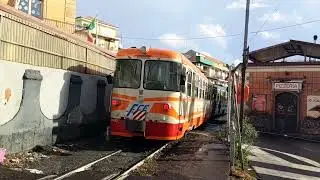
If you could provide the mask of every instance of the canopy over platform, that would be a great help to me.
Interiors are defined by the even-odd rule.
[[[255,63],[265,63],[270,62],[289,57],[298,55],[305,56],[304,61],[306,61],[306,57],[317,58],[315,59],[320,59],[320,44],[294,40],[290,40],[290,41],[272,46],[253,51],[249,53],[249,60],[250,60]]]

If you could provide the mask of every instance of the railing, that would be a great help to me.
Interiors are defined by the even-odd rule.
[[[4,60],[9,61],[37,66],[54,68],[80,72],[81,73],[85,73],[99,75],[104,75],[112,73],[115,67],[114,56],[111,52],[91,45],[81,38],[69,32],[75,31],[73,25],[51,21],[51,25],[47,25],[48,21],[45,20],[45,23],[41,20],[32,17],[23,13],[18,12],[12,8],[0,5],[0,60]],[[59,30],[60,28],[64,29],[63,31]],[[52,26],[58,27],[54,29]]]

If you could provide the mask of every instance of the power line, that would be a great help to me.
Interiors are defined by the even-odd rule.
[[[270,15],[266,18],[264,22],[261,26],[258,31],[262,30],[262,29],[266,24],[269,20],[272,15],[273,14]],[[279,0],[276,6],[276,7],[272,13],[274,13],[278,11],[278,7],[280,3],[280,2]],[[249,41],[250,42],[260,33],[258,32],[256,33],[254,33],[256,34],[252,36]]]
[[[134,37],[129,37],[123,36],[124,39],[142,40],[174,40],[179,41],[179,40],[183,41],[188,40],[199,40],[208,39],[223,38],[227,38],[232,37],[239,36],[243,35],[241,33],[237,33],[235,34],[226,35],[218,36],[208,36],[200,37],[182,38],[152,38]],[[261,30],[249,32],[249,34],[255,34],[263,32],[267,32],[279,30],[286,29],[290,28],[304,25],[313,23],[320,22],[320,19],[316,19],[316,20],[307,21],[300,23],[284,26],[280,27],[272,28]]]
[[[206,36],[202,37],[198,37],[184,38],[151,38],[135,37],[124,37],[122,38],[129,39],[145,40],[189,40],[204,39],[219,38],[226,37],[230,37],[242,35],[240,33],[238,34],[227,35],[221,36],[216,36],[208,37]]]

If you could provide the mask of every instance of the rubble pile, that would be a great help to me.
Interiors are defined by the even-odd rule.
[[[8,154],[5,159],[3,163],[3,165],[9,168],[15,168],[13,169],[19,168],[24,169],[28,168],[28,164],[42,160],[40,159],[49,158],[53,155],[64,156],[70,155],[72,154],[68,151],[52,146],[35,146],[33,149],[28,152],[23,152],[12,154]]]
[[[49,157],[45,155],[40,153],[32,152],[22,152],[20,153],[10,154],[6,156],[6,160],[5,160],[3,165],[10,168],[28,168],[28,164],[39,160],[44,158],[48,158]]]

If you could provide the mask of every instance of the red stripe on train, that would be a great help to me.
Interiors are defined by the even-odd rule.
[[[156,122],[148,121],[146,123],[145,136],[146,138],[151,137],[159,137],[156,139],[162,139],[160,138],[166,139],[169,137],[181,137],[184,132],[183,131],[183,123],[179,124],[160,123]],[[125,124],[124,120],[117,120],[115,121],[111,121],[111,134],[126,134],[129,136],[134,136],[138,133],[133,133],[129,131],[125,128]]]

